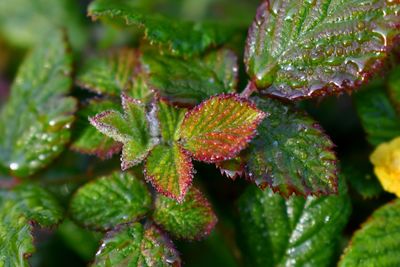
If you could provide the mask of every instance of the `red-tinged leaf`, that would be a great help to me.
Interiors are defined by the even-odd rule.
[[[247,70],[251,78],[263,94],[289,99],[296,99],[323,95],[352,89],[362,83],[377,70],[395,43],[396,36],[400,33],[399,0],[375,0],[335,1],[317,0],[313,1],[291,0],[267,0],[259,8],[255,19],[249,30],[245,55]]]
[[[189,151],[195,159],[211,163],[226,160],[234,157],[243,149],[256,133],[257,126],[262,121],[266,114],[255,107],[253,103],[234,94],[225,94],[212,97],[194,108],[187,113],[180,129],[180,141],[185,149]]]
[[[166,145],[156,145],[147,158],[145,164],[145,175],[147,180],[151,182],[157,191],[168,197],[173,198],[181,202],[190,186],[193,178],[193,168],[190,156],[188,154],[179,144],[174,143],[170,146]]]
[[[217,162],[216,165],[219,169],[222,175],[224,175],[234,180],[238,177],[242,176],[244,174],[245,168],[245,161],[240,155],[236,157],[229,160],[224,161],[220,162]]]
[[[112,155],[120,152],[122,147],[121,143],[119,143],[108,137],[104,135],[98,131],[88,123],[88,117],[93,116],[100,112],[104,111],[108,109],[112,109],[119,110],[119,105],[111,101],[107,100],[91,100],[89,104],[80,110],[77,115],[78,119],[75,125],[78,130],[76,132],[76,136],[74,136],[73,141],[70,148],[75,151],[82,153],[91,155],[95,155],[102,159],[110,158]]]
[[[91,124],[104,134],[119,142],[123,143],[121,162],[122,169],[125,170],[141,162],[146,157],[157,141],[156,138],[151,137],[149,123],[147,119],[145,107],[141,102],[130,97],[122,93],[122,105],[124,110],[124,114],[113,110],[107,110],[93,117],[89,118]]]

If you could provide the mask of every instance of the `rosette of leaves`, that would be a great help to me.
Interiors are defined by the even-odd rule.
[[[182,201],[193,179],[193,173],[192,158],[203,162],[214,163],[235,157],[247,144],[255,134],[257,126],[265,118],[265,113],[257,109],[250,101],[233,94],[220,95],[212,97],[190,110],[174,107],[162,100],[154,100],[147,106],[141,101],[122,94],[122,103],[124,114],[113,110],[108,110],[90,118],[91,124],[104,134],[123,144],[121,158],[121,168],[125,170],[144,161],[144,172],[146,179],[154,185],[158,192],[177,200]]]

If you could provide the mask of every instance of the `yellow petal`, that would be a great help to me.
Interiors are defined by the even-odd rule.
[[[389,142],[379,145],[371,155],[370,160],[374,166],[374,172],[378,178],[384,189],[389,192],[393,193],[400,197],[400,137],[398,137]]]

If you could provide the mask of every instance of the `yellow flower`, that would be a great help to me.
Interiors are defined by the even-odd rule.
[[[389,192],[393,193],[400,197],[400,137],[397,137],[389,142],[379,145],[371,155],[370,160],[374,166],[374,172],[378,178],[384,189]]]

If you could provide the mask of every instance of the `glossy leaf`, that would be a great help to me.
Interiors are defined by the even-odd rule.
[[[156,139],[151,136],[149,121],[147,120],[145,105],[141,102],[130,97],[122,93],[122,104],[124,111],[124,115],[114,110],[108,110],[100,113],[93,117],[89,118],[90,122],[94,127],[105,135],[123,144],[121,160],[121,167],[123,171],[141,162],[148,154],[157,141]]]
[[[380,64],[392,46],[395,38],[400,32],[400,18],[398,14],[400,7],[398,1],[375,0],[339,1],[327,1],[323,0],[309,1],[287,0],[269,0],[262,3],[257,12],[256,18],[249,30],[245,55],[245,59],[248,73],[262,93],[288,99],[292,99],[316,96],[340,91],[357,86],[367,78]]]
[[[0,192],[0,266],[29,266],[27,260],[35,250],[32,233],[32,222],[35,222],[42,226],[47,227],[59,223],[63,216],[63,210],[52,195],[51,195],[43,189],[35,185],[28,185],[23,184],[18,186],[11,191],[4,191]]]
[[[1,201],[0,218],[0,266],[29,266],[26,259],[36,250],[33,244],[33,238],[31,234],[32,228],[27,219],[21,215],[21,214],[13,201]]]
[[[100,94],[113,95],[120,95],[122,91],[127,89],[139,60],[139,53],[132,49],[119,49],[121,50],[114,51],[105,56],[92,58],[86,61],[84,65],[80,69],[77,78],[77,83],[82,87]]]
[[[37,0],[33,1],[27,0],[2,0],[0,3],[0,30],[1,36],[14,45],[20,46],[28,49],[32,46],[42,42],[59,29],[65,28],[71,40],[73,47],[77,49],[82,47],[86,43],[87,37],[86,29],[84,25],[84,15],[80,12],[78,4],[74,1],[64,0],[54,1],[50,2],[45,0]]]
[[[144,170],[146,178],[156,188],[158,192],[168,197],[176,199],[178,202],[182,202],[187,191],[192,183],[193,175],[193,167],[191,159],[187,152],[178,144],[175,143],[171,145],[157,145],[150,153],[145,162],[145,170]]]
[[[183,202],[178,204],[176,201],[158,194],[155,203],[155,208],[153,216],[154,222],[173,236],[177,238],[190,239],[199,239],[208,235],[214,227],[217,221],[217,218],[213,211],[209,202],[198,189],[192,187],[187,194]]]
[[[95,0],[90,5],[88,9],[89,16],[95,19],[100,18],[119,23],[127,26],[134,25],[143,29],[145,33],[145,38],[151,42],[168,49],[174,54],[187,55],[191,55],[200,53],[210,47],[220,45],[230,39],[234,32],[232,27],[219,25],[214,23],[206,22],[195,22],[173,19],[153,11],[147,10],[142,6],[146,3],[137,0],[133,1],[121,0],[123,1],[101,0]]]
[[[349,197],[348,197],[344,182],[339,191],[340,195],[334,196],[312,197],[294,196],[287,199],[269,189],[262,191],[254,186],[249,187],[241,197],[239,203],[240,228],[242,232],[241,243],[244,249],[244,254],[250,266],[331,266],[335,250],[339,240],[341,232],[347,223],[351,210]]]
[[[336,164],[336,157],[333,151],[333,143],[324,133],[319,125],[308,115],[278,101],[258,98],[254,98],[258,108],[265,112],[272,114],[262,122],[258,128],[259,133],[250,144],[248,151],[249,157],[247,168],[247,173],[250,179],[254,180],[256,184],[262,188],[269,186],[275,191],[279,191],[283,196],[288,196],[294,193],[301,195],[320,195],[333,193],[337,192]]]
[[[400,135],[400,118],[396,113],[396,109],[392,106],[388,97],[383,89],[384,85],[382,81],[376,81],[375,83],[371,84],[363,90],[356,94],[354,98],[358,114],[360,117],[362,125],[367,135],[367,141],[371,144],[375,146],[388,141]]]
[[[178,253],[174,248],[172,242],[165,237],[158,229],[153,226],[149,225],[143,227],[140,223],[136,223],[114,232],[110,232],[103,241],[99,251],[97,252],[95,260],[92,266],[112,266],[119,267],[128,266],[137,267],[141,266],[145,267],[156,266],[172,266],[177,267],[181,266]]]
[[[133,175],[128,173],[115,172],[110,175],[102,177],[86,184],[78,190],[71,201],[70,210],[72,216],[74,220],[83,225],[95,229],[111,229],[117,225],[134,221],[144,216],[151,209],[151,196],[148,191],[145,184]]]
[[[400,200],[397,199],[391,203],[387,204],[375,211],[369,219],[362,226],[360,230],[356,231],[351,240],[349,245],[346,249],[338,266],[343,267],[352,266],[350,267],[373,266],[396,266],[400,265],[400,260],[398,252],[400,247],[400,241],[399,237],[400,229]]]
[[[234,92],[237,85],[237,76],[238,72],[237,59],[235,55],[232,51],[225,49],[221,49],[210,53],[201,58],[194,58],[189,60],[170,56],[162,56],[150,51],[144,53],[142,59],[143,67],[149,77],[148,84],[151,88],[159,92],[161,96],[171,102],[186,105],[193,105],[197,104],[213,95],[225,93]]]
[[[70,138],[70,126],[74,118],[73,114],[76,108],[75,98],[65,96],[69,93],[71,82],[71,58],[67,51],[67,46],[63,36],[56,32],[47,38],[29,55],[20,68],[12,88],[10,97],[0,113],[0,161],[0,165],[13,175],[21,177],[30,175],[49,164],[61,151]]]
[[[180,141],[185,149],[189,151],[195,159],[207,162],[216,162],[229,159],[235,157],[247,144],[255,135],[258,124],[264,119],[265,113],[259,110],[249,101],[234,94],[229,94],[212,97],[194,108],[187,113],[180,129]]]
[[[71,147],[74,151],[97,156],[103,159],[111,157],[114,154],[120,152],[121,148],[121,144],[115,141],[109,137],[105,136],[96,129],[90,125],[88,121],[88,117],[94,116],[99,113],[111,109],[120,111],[120,107],[115,103],[111,101],[105,100],[102,101],[98,100],[94,100],[89,102],[89,104],[77,112],[77,118],[76,127],[78,130],[78,132],[74,138]]]

